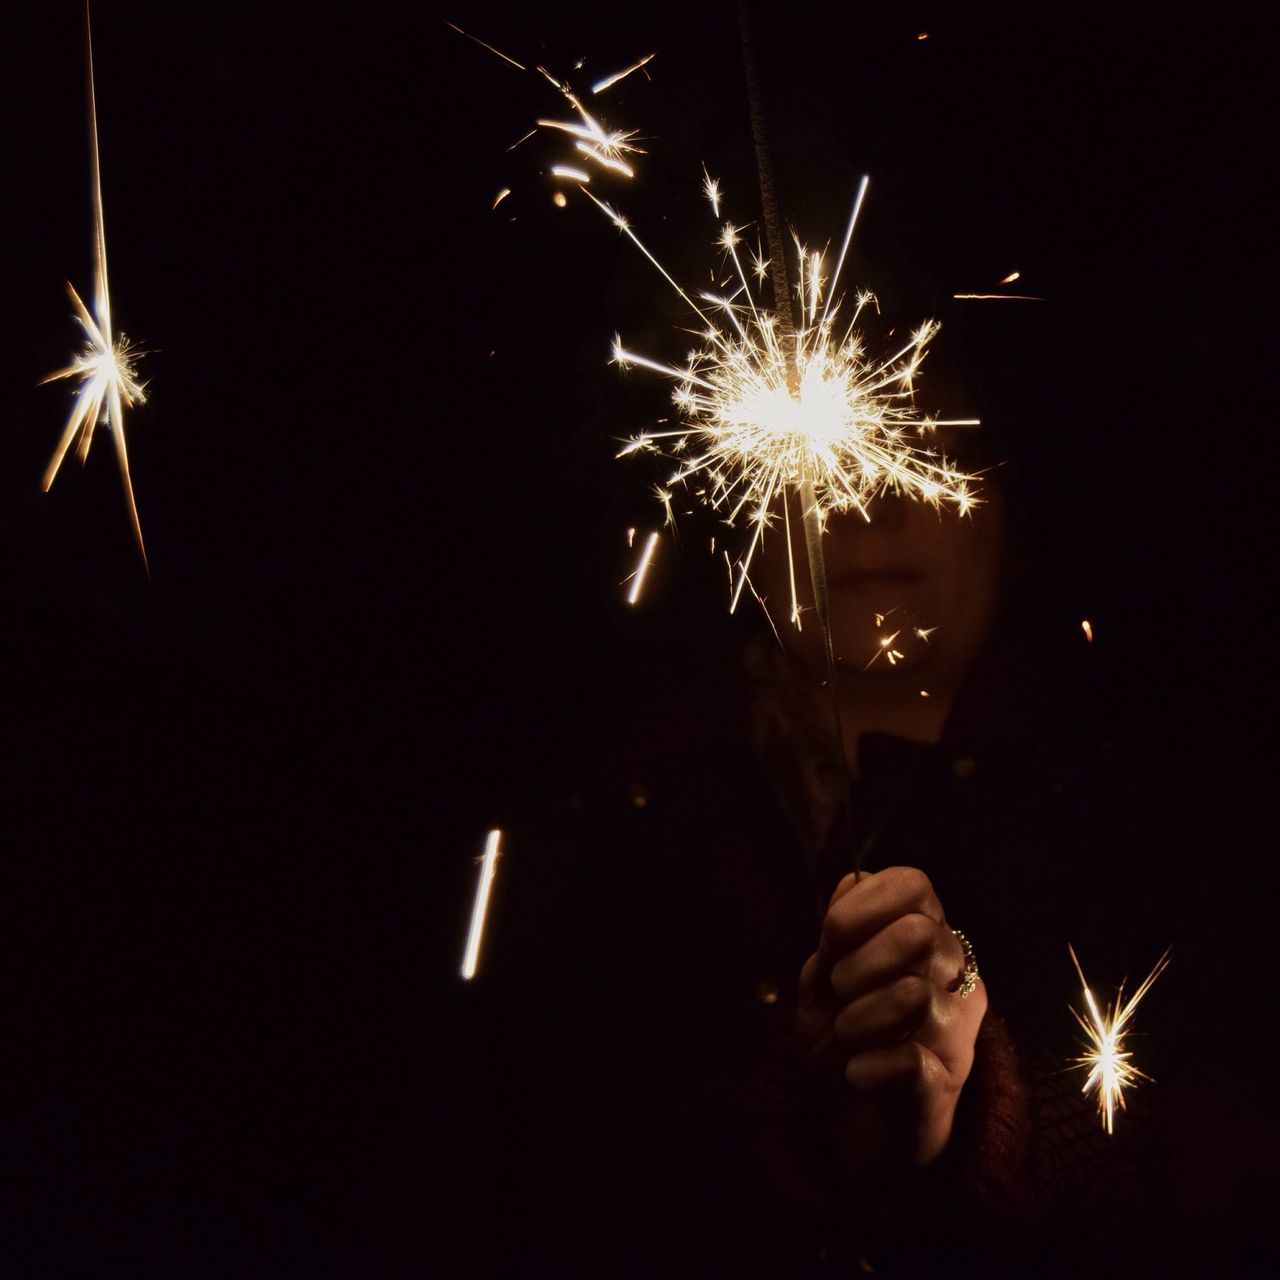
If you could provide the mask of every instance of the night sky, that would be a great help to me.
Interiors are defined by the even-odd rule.
[[[21,1082],[4,1133],[7,1250],[67,1275],[105,1250],[147,1275],[178,1255],[227,1275],[261,1258],[308,1275],[432,1185],[432,1107],[448,1089],[431,1040],[440,1006],[453,1003],[475,854],[510,805],[557,780],[726,622],[722,574],[697,534],[665,548],[642,610],[625,607],[626,527],[654,527],[653,472],[612,460],[618,441],[670,409],[662,380],[608,366],[612,333],[655,356],[682,359],[680,303],[580,196],[557,209],[545,170],[565,148],[542,134],[508,153],[538,114],[564,114],[554,91],[447,29],[444,15],[516,56],[589,81],[656,49],[657,59],[602,100],[602,114],[644,135],[636,183],[601,183],[679,277],[697,279],[713,259],[700,165],[721,177],[732,218],[756,217],[756,190],[733,6],[604,7],[583,22],[526,6],[462,5],[447,15],[395,6],[102,4],[94,28],[105,211],[116,325],[144,347],[148,402],[129,417],[133,477],[153,575],[141,571],[105,432],[83,470],[69,462],[48,496],[38,486],[70,402],[65,385],[37,386],[78,342],[63,284],[92,287],[83,11],[62,0],[5,13],[0,41],[0,566],[5,604],[3,897],[13,914],[5,1041]],[[1031,11],[1013,26],[954,9],[790,6],[766,41],[765,77],[784,213],[811,243],[839,236],[860,173],[873,180],[851,267],[903,326],[937,315],[937,384],[985,421],[1022,478],[1027,546],[1067,628],[1090,616],[1112,687],[1173,733],[1250,743],[1268,722],[1272,426],[1263,344],[1263,37],[1237,9],[1137,23],[1104,6]],[[958,303],[1015,270],[1043,303]]]

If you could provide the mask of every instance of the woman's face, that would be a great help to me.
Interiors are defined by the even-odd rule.
[[[931,682],[942,688],[958,683],[978,653],[994,621],[1001,576],[1004,505],[997,485],[988,477],[978,485],[981,504],[965,517],[890,493],[869,504],[869,521],[856,512],[829,516],[824,541],[832,640],[839,670],[847,676],[865,676],[865,686],[888,689],[905,684],[927,691]],[[790,514],[797,594],[801,605],[801,631],[790,622],[791,598],[785,530],[771,530],[759,551],[751,574],[787,649],[818,673],[825,667],[798,507],[792,497]]]

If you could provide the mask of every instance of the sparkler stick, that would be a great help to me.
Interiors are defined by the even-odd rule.
[[[1139,1082],[1153,1079],[1133,1064],[1131,1052],[1125,1047],[1129,1025],[1139,1004],[1171,960],[1171,949],[1166,949],[1147,976],[1126,1002],[1123,998],[1123,982],[1117,992],[1110,1008],[1099,1008],[1087,983],[1074,949],[1069,946],[1069,952],[1081,984],[1086,1011],[1084,1017],[1072,1007],[1072,1012],[1087,1037],[1087,1049],[1073,1064],[1089,1072],[1081,1092],[1096,1092],[1100,1117],[1107,1134],[1114,1133],[1115,1112],[1125,1107],[1125,1090]]]
[[[793,340],[788,331],[795,327],[771,153],[764,121],[762,92],[756,53],[756,33],[751,0],[739,0],[739,29],[763,216],[769,250],[775,308],[782,322],[784,340],[789,347],[787,387],[794,396],[800,385]],[[845,784],[844,810],[855,875],[859,875],[867,845],[858,846],[853,827],[845,741],[836,680],[836,669],[829,613],[829,599],[820,514],[811,474],[806,470],[800,485],[800,500],[811,586],[822,639],[834,727],[837,758]],[[863,179],[836,270],[838,278],[867,186]],[[793,617],[799,617],[792,578]],[[788,514],[784,506],[784,514],[790,538]],[[824,323],[828,317],[830,293]]]
[[[464,980],[470,981],[476,974],[492,887],[496,872],[496,865],[500,852],[502,830],[494,829],[489,832],[483,854],[480,860],[476,891],[464,957],[460,972]]]
[[[145,570],[150,571],[131,481],[124,429],[124,408],[145,402],[144,385],[136,381],[134,359],[138,353],[123,335],[113,336],[107,267],[89,4],[86,0],[85,16],[95,241],[95,276],[92,315],[69,282],[67,288],[88,343],[70,365],[45,377],[41,384],[74,377],[81,383],[63,433],[42,480],[43,491],[48,492],[72,443],[78,441],[76,453],[82,464],[87,458],[96,425],[106,423],[112,435],[131,522]]]
[[[937,325],[926,321],[896,353],[878,362],[868,359],[854,327],[873,294],[861,293],[848,328],[837,338],[834,298],[840,271],[824,283],[820,255],[800,249],[799,309],[786,270],[787,255],[760,101],[749,12],[743,9],[743,44],[768,249],[751,255],[757,283],[771,278],[773,311],[758,305],[738,250],[742,236],[732,223],[723,224],[718,242],[737,277],[736,287],[725,296],[703,290],[694,299],[647,248],[621,213],[583,187],[579,189],[628,237],[702,323],[702,346],[679,368],[629,351],[615,338],[613,362],[649,368],[674,379],[683,425],[634,437],[619,453],[662,452],[680,462],[662,493],[670,517],[669,486],[697,482],[696,495],[734,524],[744,518],[754,527],[731,575],[731,612],[749,583],[751,563],[777,502],[785,517],[793,621],[800,626],[789,518],[789,489],[797,492],[815,609],[821,631],[839,758],[845,760],[822,536],[826,510],[856,510],[866,518],[868,503],[885,489],[903,492],[936,506],[947,500],[963,514],[974,504],[970,481],[933,450],[907,442],[909,429],[924,437],[937,425],[978,425],[973,419],[940,422],[915,411],[913,380]],[[842,267],[868,187],[862,179],[838,260]],[[704,172],[703,190],[718,216],[721,195],[717,181]],[[855,869],[866,854],[853,845],[852,822],[846,806]]]

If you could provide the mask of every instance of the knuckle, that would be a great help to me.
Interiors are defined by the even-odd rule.
[[[916,867],[896,866],[885,870],[882,874],[891,877],[892,882],[902,893],[906,897],[914,901],[922,901],[932,895],[933,887],[927,875]]]
[[[828,907],[834,906],[848,892],[859,882],[857,874],[851,872],[842,877],[831,896],[828,903]]]
[[[856,969],[852,956],[845,956],[832,967],[830,978],[831,987],[839,998],[848,999],[855,989]]]
[[[902,949],[913,956],[931,952],[937,944],[937,927],[934,922],[922,913],[914,912],[901,917],[894,925],[895,940]]]
[[[892,985],[891,996],[895,1012],[902,1021],[917,1022],[927,1014],[932,996],[931,984],[925,978],[912,974],[900,978]]]

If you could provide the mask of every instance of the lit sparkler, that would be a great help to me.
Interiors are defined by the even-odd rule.
[[[488,907],[499,854],[502,835],[501,830],[495,829],[489,832],[483,854],[479,862],[478,878],[467,941],[460,976],[469,981],[475,977],[486,922]]]
[[[787,533],[793,622],[801,621],[786,509],[791,493],[797,495],[812,569],[828,513],[857,511],[867,519],[870,502],[886,491],[900,492],[935,506],[950,505],[964,515],[978,501],[971,488],[974,478],[957,470],[927,442],[936,427],[977,426],[976,419],[940,420],[920,412],[915,406],[915,380],[938,325],[928,320],[888,357],[870,357],[858,326],[875,295],[858,292],[848,324],[840,329],[835,292],[869,183],[862,179],[834,271],[826,280],[822,256],[798,246],[797,326],[787,323],[790,299],[773,299],[772,309],[756,296],[751,281],[766,278],[768,264],[758,244],[745,267],[741,233],[732,223],[724,223],[717,241],[732,269],[731,292],[699,292],[697,299],[679,285],[635,234],[623,214],[586,192],[617,228],[633,242],[702,322],[701,345],[682,366],[655,361],[614,343],[613,360],[620,365],[648,368],[673,379],[681,423],[670,430],[641,433],[618,456],[651,450],[677,462],[667,486],[685,485],[733,524],[744,518],[753,530],[735,565],[730,608],[736,609],[757,547],[780,505]],[[718,183],[706,175],[703,190],[717,211],[721,197]]]
[[[68,420],[42,481],[42,489],[48,492],[72,443],[76,443],[76,455],[82,463],[86,460],[97,425],[106,425],[113,438],[131,522],[145,569],[149,567],[131,481],[124,429],[124,410],[145,401],[144,384],[137,381],[135,360],[139,352],[124,336],[113,333],[108,281],[89,11],[86,3],[86,41],[88,53],[88,88],[92,167],[92,196],[95,232],[95,272],[92,314],[69,281],[67,287],[78,320],[88,343],[69,365],[45,377],[41,384],[72,377],[80,382]]]
[[[1132,1052],[1125,1047],[1129,1025],[1140,1002],[1170,962],[1171,952],[1167,949],[1128,1000],[1124,1000],[1122,983],[1109,1009],[1100,1009],[1086,981],[1074,949],[1069,946],[1070,955],[1081,983],[1087,1016],[1071,1009],[1087,1038],[1087,1049],[1073,1064],[1089,1072],[1081,1092],[1095,1092],[1104,1129],[1109,1134],[1113,1133],[1115,1112],[1125,1106],[1125,1090],[1139,1082],[1153,1079],[1134,1065]]]

